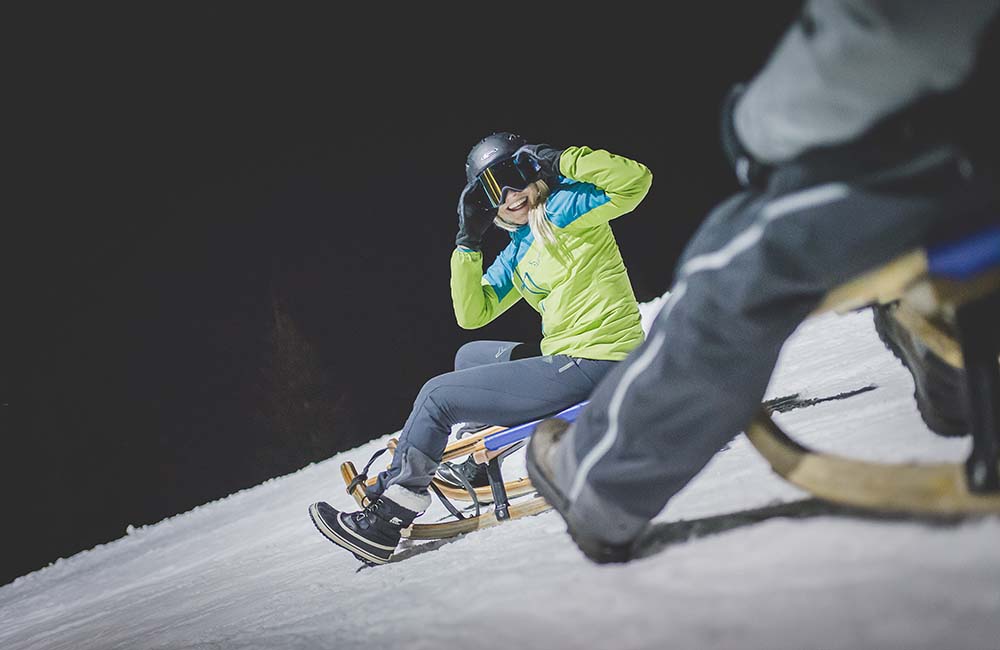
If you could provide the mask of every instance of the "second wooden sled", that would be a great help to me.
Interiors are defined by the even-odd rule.
[[[815,313],[831,310],[842,313],[877,304],[898,303],[897,313],[908,329],[947,363],[965,369],[968,417],[973,446],[966,463],[890,464],[863,461],[813,450],[789,437],[774,421],[769,411],[761,408],[746,433],[749,440],[771,465],[775,472],[795,485],[824,500],[871,510],[937,516],[1000,513],[1000,363],[1000,227],[995,226],[937,247],[912,252],[833,291]],[[945,323],[959,335],[953,338],[937,323]]]
[[[403,537],[415,540],[425,540],[446,538],[496,525],[504,521],[541,513],[552,507],[541,497],[525,498],[535,492],[527,477],[508,482],[504,482],[500,462],[503,456],[524,445],[541,419],[512,427],[492,427],[450,444],[446,447],[442,461],[472,455],[476,462],[486,465],[490,486],[476,489],[477,498],[481,494],[484,501],[489,500],[493,506],[489,511],[448,521],[428,524],[415,523],[402,531]],[[363,508],[367,503],[364,486],[374,483],[375,478],[359,481],[357,469],[350,460],[341,464],[341,473],[349,492]],[[452,488],[435,479],[434,486],[447,497],[472,499],[465,491]],[[587,402],[583,401],[551,416],[573,421]],[[393,438],[387,446],[391,452],[396,442]]]

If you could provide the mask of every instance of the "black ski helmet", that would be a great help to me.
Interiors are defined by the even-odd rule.
[[[511,157],[519,148],[527,143],[525,139],[519,135],[507,132],[497,132],[484,138],[471,148],[466,161],[466,174],[468,183],[472,184],[483,171],[495,163]]]

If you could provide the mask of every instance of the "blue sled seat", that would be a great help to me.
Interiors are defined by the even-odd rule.
[[[483,439],[483,445],[487,451],[497,451],[507,446],[530,437],[536,427],[542,420],[540,419],[512,427],[490,435]],[[575,420],[589,400],[585,400],[551,416],[570,421]]]
[[[1000,225],[995,225],[955,241],[929,247],[927,251],[928,269],[930,276],[958,281],[968,280],[988,270],[1000,268]]]

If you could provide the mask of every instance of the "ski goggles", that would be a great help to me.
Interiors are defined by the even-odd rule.
[[[484,191],[493,208],[497,208],[503,204],[505,194],[509,190],[520,191],[539,178],[539,167],[536,161],[527,155],[498,161],[486,169],[477,176],[478,183]]]

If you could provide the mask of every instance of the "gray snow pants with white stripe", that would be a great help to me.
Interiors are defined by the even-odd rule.
[[[455,357],[455,371],[437,376],[427,382],[418,394],[412,411],[400,433],[398,445],[389,469],[379,474],[377,484],[367,489],[370,497],[378,495],[395,483],[418,493],[425,493],[439,464],[453,425],[463,422],[510,426],[545,417],[586,399],[595,386],[617,362],[574,358],[563,355],[525,356],[538,353],[537,346],[504,341],[474,341],[462,346]]]
[[[826,183],[779,195],[752,191],[738,194],[714,209],[689,243],[678,266],[673,289],[651,327],[646,341],[604,378],[570,432],[575,471],[565,490],[584,520],[601,520],[599,513],[621,510],[636,528],[659,513],[670,498],[698,474],[718,450],[748,425],[763,397],[783,343],[832,287],[919,245],[938,222],[983,214],[991,189],[963,179],[960,160],[932,156],[923,162],[931,167],[900,182],[874,187]]]
[[[972,69],[980,36],[1000,6],[1000,0],[969,0],[959,3],[913,0],[806,0],[801,19],[791,25],[736,107],[735,129],[743,144],[762,162],[780,165],[767,190],[741,193],[717,207],[688,244],[675,274],[675,283],[644,344],[611,371],[594,392],[568,437],[565,480],[575,519],[600,529],[591,532],[615,542],[628,540],[707,464],[716,451],[747,426],[761,401],[783,343],[831,288],[920,244],[940,221],[958,221],[989,206],[990,182],[966,178],[959,159],[920,169],[896,167],[894,181],[843,184],[832,182],[905,163],[898,144],[855,152],[820,153],[811,166],[791,162],[825,147],[840,147],[888,116],[931,92],[946,92],[958,86]]]

